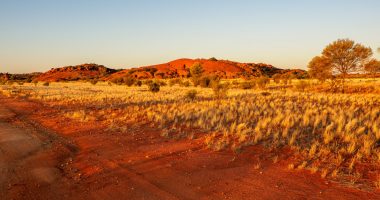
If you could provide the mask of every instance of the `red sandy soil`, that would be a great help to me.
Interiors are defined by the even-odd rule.
[[[286,152],[279,155],[279,162],[274,164],[272,160],[273,152],[265,151],[260,147],[251,147],[238,154],[230,152],[215,152],[205,149],[201,139],[189,139],[171,140],[160,137],[158,129],[143,125],[131,125],[126,133],[107,132],[99,123],[82,124],[62,118],[57,110],[38,103],[0,97],[0,167],[1,171],[0,184],[0,199],[148,199],[380,199],[380,193],[376,191],[365,191],[342,186],[330,181],[322,180],[319,175],[300,170],[288,170],[286,161],[289,157]]]

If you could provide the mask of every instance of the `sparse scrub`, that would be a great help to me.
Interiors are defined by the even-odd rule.
[[[190,86],[190,82],[187,80],[182,82],[181,81],[180,86],[186,87],[189,87]]]
[[[160,84],[157,82],[152,82],[154,83],[150,83],[148,87],[149,87],[149,91],[152,91],[150,92],[156,93],[160,91]]]
[[[198,86],[200,83],[200,78],[201,78],[204,71],[200,63],[196,63],[192,66],[191,66],[190,70],[191,78],[192,81],[194,86]]]
[[[256,85],[254,81],[245,81],[240,83],[240,88],[243,89],[253,89]]]
[[[186,93],[186,97],[185,95],[186,99],[192,100],[191,101],[195,100],[198,92],[195,90],[190,90]]]
[[[143,86],[142,85],[142,81],[140,80],[139,80],[135,82],[135,85],[139,87]]]
[[[218,99],[222,98],[227,96],[228,92],[229,86],[227,83],[221,84],[223,83],[214,83],[214,85],[212,87],[214,94],[214,96]]]
[[[98,82],[98,80],[94,79],[89,82],[93,85],[96,85]]]
[[[257,86],[261,89],[265,89],[266,87],[269,83],[270,79],[267,77],[263,76],[263,77],[258,78],[256,81]]]
[[[230,89],[226,83],[219,82],[212,88],[197,88],[194,96],[192,89],[176,87],[161,87],[156,81],[144,80],[145,84],[149,84],[149,91],[155,91],[160,93],[147,92],[146,87],[142,88],[121,86],[115,85],[111,87],[102,81],[89,88],[88,84],[78,83],[54,83],[48,89],[39,85],[33,88],[28,82],[22,85],[4,85],[0,86],[2,93],[8,96],[23,96],[59,108],[74,108],[64,116],[83,122],[95,119],[107,126],[126,127],[126,121],[135,119],[153,124],[161,129],[173,129],[182,133],[170,132],[169,136],[191,134],[196,130],[204,133],[205,143],[210,149],[221,150],[230,149],[236,152],[244,151],[245,147],[251,145],[260,145],[272,149],[288,147],[296,156],[290,169],[307,169],[325,178],[345,176],[352,176],[354,182],[362,177],[367,177],[366,172],[362,170],[364,166],[377,166],[380,159],[380,150],[379,146],[380,134],[380,99],[379,94],[373,93],[347,94],[317,93],[315,88],[322,85],[306,87],[305,92],[279,91],[244,90],[240,88]],[[352,87],[369,85],[367,81],[349,80],[346,86],[346,92]],[[90,112],[84,109],[95,105],[98,109]],[[328,88],[328,83],[324,83],[323,87]],[[183,99],[193,99],[188,101]]]

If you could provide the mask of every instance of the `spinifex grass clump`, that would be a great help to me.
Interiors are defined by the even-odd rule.
[[[368,177],[363,171],[363,164],[380,174],[378,163],[380,159],[380,96],[375,94],[343,94],[321,93],[302,93],[287,91],[273,91],[267,92],[230,88],[227,95],[216,98],[213,88],[196,88],[196,97],[191,101],[184,97],[189,96],[192,100],[194,87],[182,87],[178,85],[160,87],[160,93],[151,93],[147,85],[126,87],[122,85],[114,85],[110,86],[102,81],[95,85],[79,83],[55,83],[47,87],[25,83],[24,85],[0,86],[2,93],[8,96],[24,96],[51,105],[64,112],[67,107],[71,109],[65,116],[86,123],[95,120],[112,128],[111,130],[127,130],[128,124],[149,123],[164,130],[180,130],[181,134],[192,134],[192,130],[204,133],[206,145],[213,149],[220,150],[229,148],[237,152],[249,145],[260,145],[273,149],[291,148],[296,158],[291,169],[308,169],[314,173],[319,173],[323,176],[332,177],[340,177],[344,174],[352,176],[352,182],[356,182],[361,177]],[[313,91],[309,87],[304,91]],[[175,133],[168,134],[174,137]]]

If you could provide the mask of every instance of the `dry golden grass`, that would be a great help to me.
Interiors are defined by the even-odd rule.
[[[192,138],[195,133],[204,133],[205,143],[210,149],[221,150],[229,148],[236,152],[240,152],[245,146],[256,145],[280,149],[284,147],[290,147],[296,156],[298,165],[290,164],[288,169],[310,169],[313,173],[320,172],[322,177],[330,176],[338,177],[342,174],[355,174],[355,177],[361,177],[363,172],[358,166],[363,163],[371,165],[378,165],[380,157],[380,109],[379,80],[350,80],[347,87],[376,87],[371,93],[345,94],[317,93],[321,88],[329,86],[318,84],[314,81],[303,82],[293,81],[291,87],[278,90],[273,89],[279,84],[272,82],[268,85],[266,92],[258,89],[245,90],[232,87],[226,96],[216,98],[212,89],[208,88],[182,87],[178,86],[168,87],[161,87],[160,92],[154,94],[148,91],[146,86],[139,87],[111,86],[106,83],[99,83],[95,86],[88,83],[51,83],[49,87],[30,84],[18,85],[2,85],[0,91],[5,95],[31,99],[40,101],[61,110],[63,116],[84,123],[95,120],[106,125],[113,131],[127,131],[129,122],[139,122],[148,123],[161,129],[163,137],[173,137],[177,136]],[[188,93],[196,93],[196,98],[187,99]],[[236,80],[231,85],[238,85]],[[278,162],[278,156],[273,162]]]

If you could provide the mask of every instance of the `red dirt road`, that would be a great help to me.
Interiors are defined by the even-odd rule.
[[[237,155],[230,152],[215,152],[205,149],[201,139],[190,140],[186,139],[170,140],[160,137],[158,129],[142,125],[131,125],[127,133],[117,133],[108,131],[98,123],[82,124],[62,118],[60,112],[37,103],[0,97],[0,199],[148,199],[380,199],[380,193],[376,191],[365,191],[346,187],[321,179],[319,175],[304,171],[286,170],[288,154],[279,154],[279,163],[272,163],[273,153],[264,151],[259,147],[252,147]]]

